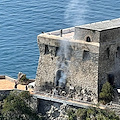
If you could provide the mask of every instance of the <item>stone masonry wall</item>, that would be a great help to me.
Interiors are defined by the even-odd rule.
[[[107,81],[112,85],[115,87],[120,88],[120,36],[120,32],[119,21],[113,21],[102,22],[80,26],[77,27],[64,30],[51,32],[38,35],[38,44],[40,52],[40,54],[37,72],[36,77],[36,84],[35,90],[38,92],[42,91],[40,90],[46,91],[50,93],[53,93],[53,89],[57,87],[54,86],[58,86],[60,87],[57,82],[61,82],[64,83],[65,88],[64,93],[66,94],[65,97],[72,96],[74,96],[74,98],[83,99],[87,96],[98,98],[98,93],[99,93],[101,89],[103,84]],[[71,88],[74,95],[70,95],[70,92]],[[81,95],[85,97],[80,98]]]
[[[77,40],[82,40],[86,41],[86,38],[89,36],[92,42],[99,42],[100,32],[96,30],[87,29],[78,27],[75,27],[75,32],[74,39]]]
[[[99,54],[100,52],[99,63],[99,88],[101,88],[103,84],[107,81],[109,81],[108,75],[111,74],[114,76],[113,84],[117,87],[120,87],[120,48],[119,50],[120,45],[119,38],[120,38],[120,34],[117,34],[120,32],[120,28],[116,28],[118,29],[114,29],[103,31],[101,32],[100,41],[101,41],[100,45],[100,49]]]
[[[68,86],[68,89],[70,85],[75,88],[78,87],[88,91],[92,92],[92,96],[96,97],[97,100],[98,92],[98,81],[97,83],[98,77],[98,61],[99,51],[99,47],[98,45],[94,43],[95,44],[84,42],[78,42],[70,41],[68,45],[68,48],[70,52],[68,52],[69,56],[70,56],[68,60],[65,61],[65,64],[67,64],[67,76],[66,80],[67,80],[66,86]],[[39,61],[36,78],[36,91],[41,91],[41,87],[44,88],[46,83],[53,85],[55,80],[56,74],[57,69],[58,71],[57,63],[59,63],[60,56],[56,53],[58,52],[59,54],[60,46],[60,39],[56,40],[52,39],[47,39],[49,38],[45,37],[42,36],[38,37],[38,43],[40,51],[40,56]],[[59,50],[57,49],[58,47],[59,49]],[[47,90],[46,87],[45,90]],[[62,42],[64,42],[63,40]],[[46,49],[48,50],[45,50]]]

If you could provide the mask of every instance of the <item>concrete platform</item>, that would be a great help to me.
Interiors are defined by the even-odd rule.
[[[17,81],[17,80],[8,76],[2,76],[1,74],[0,83],[0,90],[13,90],[15,85],[15,81]],[[24,85],[18,84],[17,87],[18,90],[26,90],[26,85]],[[27,89],[31,92],[33,90],[31,89]]]

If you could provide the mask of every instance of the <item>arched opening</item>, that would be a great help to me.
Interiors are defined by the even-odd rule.
[[[56,86],[64,88],[65,86],[66,80],[66,76],[64,71],[63,70],[59,70],[56,72],[55,85]]]
[[[109,58],[110,54],[110,49],[108,47],[106,50],[107,58]]]
[[[91,42],[91,40],[89,36],[87,37],[86,38],[86,42]]]
[[[111,83],[109,84],[113,86],[114,84],[114,75],[112,74],[108,74],[108,82]]]

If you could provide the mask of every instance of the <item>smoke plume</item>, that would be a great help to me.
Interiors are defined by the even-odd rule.
[[[64,87],[64,86],[66,83],[66,79],[68,71],[69,64],[70,54],[69,45],[70,47],[69,42],[68,40],[64,40],[62,41],[61,41],[59,50],[57,54],[58,57],[57,66],[56,78],[56,82],[57,86]]]
[[[74,26],[84,24],[86,23],[86,21],[85,17],[87,13],[89,7],[88,4],[88,0],[71,0],[66,7],[66,9],[64,15],[65,22],[66,24],[70,23],[70,27],[71,25]]]
[[[70,54],[71,51],[70,50],[69,40],[61,40],[60,45],[59,52],[58,50],[57,57],[58,55],[57,68],[56,76],[55,80],[56,86],[63,86],[61,85],[66,83],[66,80],[69,68]],[[70,27],[72,24],[72,26],[84,24],[86,22],[84,18],[84,14],[85,15],[87,11],[86,11],[88,8],[87,1],[89,0],[80,1],[82,0],[71,0],[66,7],[66,9],[64,15],[65,23],[70,23]]]

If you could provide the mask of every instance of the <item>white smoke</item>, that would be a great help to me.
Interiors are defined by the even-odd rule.
[[[68,59],[69,47],[69,40],[61,40],[60,43],[60,48],[58,52],[58,55],[63,58],[66,59]]]
[[[64,15],[65,23],[70,24],[71,27],[71,25],[73,26],[80,25],[86,23],[84,16],[87,12],[88,6],[87,1],[89,0],[71,0],[66,7],[66,9]],[[57,55],[58,57],[57,65],[56,80],[55,78],[56,82],[56,84],[58,80],[60,86],[61,83],[65,84],[68,72],[69,67],[70,55],[70,45],[69,40],[65,39],[67,40],[61,40],[60,45],[60,47]]]
[[[58,53],[57,54],[58,58],[57,65],[57,71],[60,71],[59,75],[60,74],[59,76],[56,71],[56,83],[58,79],[59,82],[59,86],[62,86],[62,84],[65,85],[66,81],[66,79],[68,71],[69,63],[68,62],[70,53],[69,49],[69,45],[70,46],[68,41],[66,40],[62,40],[60,43],[60,47]]]
[[[86,23],[86,21],[85,17],[87,13],[89,7],[88,4],[88,0],[71,0],[66,7],[66,9],[64,15],[65,23],[73,26],[84,24]]]
[[[63,71],[61,71],[61,76],[59,80],[59,84],[61,87],[63,83],[64,85],[66,82],[66,77],[67,77],[65,72]]]

